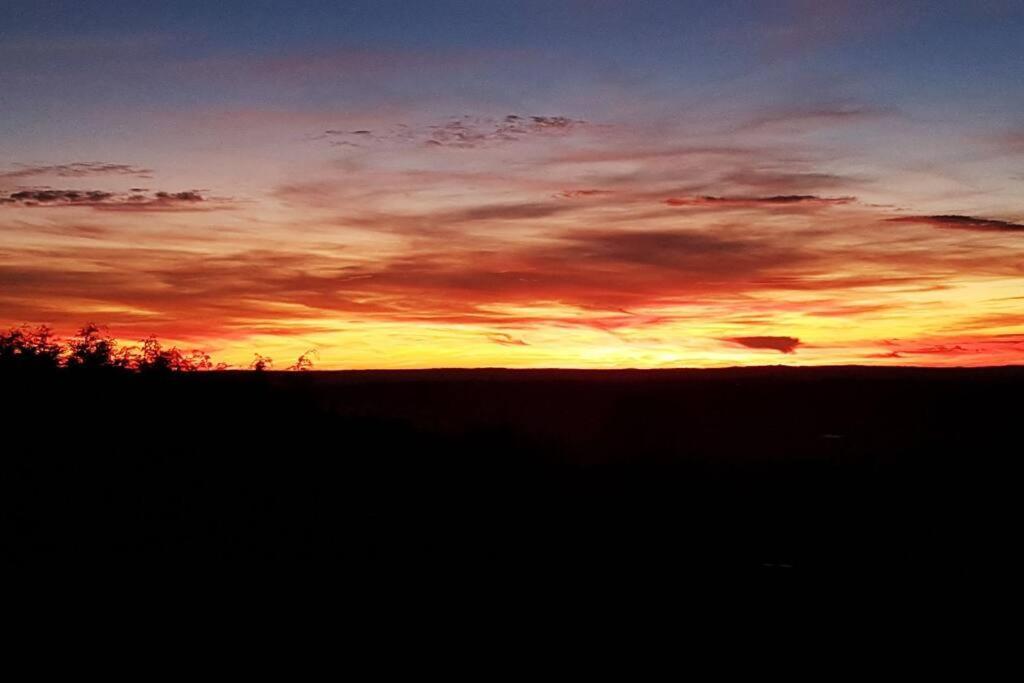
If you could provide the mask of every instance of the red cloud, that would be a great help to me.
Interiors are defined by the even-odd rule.
[[[750,336],[748,337],[738,337],[726,338],[725,341],[741,345],[748,348],[757,349],[765,349],[778,351],[785,354],[789,354],[794,352],[801,342],[798,338],[786,336]]]

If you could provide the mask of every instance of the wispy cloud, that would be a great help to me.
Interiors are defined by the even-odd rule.
[[[614,194],[613,191],[597,189],[578,189],[574,190],[564,190],[557,192],[554,197],[564,199],[581,199],[605,196]]]
[[[827,106],[803,108],[781,109],[762,113],[741,126],[742,131],[784,129],[806,131],[818,128],[857,123],[875,119],[891,113],[880,108],[856,105],[846,106]]]
[[[0,179],[13,179],[43,176],[49,176],[65,178],[74,178],[111,175],[128,176],[147,179],[152,178],[153,171],[147,168],[126,164],[102,162],[72,162],[72,163],[48,165],[36,164],[14,164],[14,168],[0,173]]]
[[[314,137],[328,141],[331,145],[346,147],[362,147],[385,144],[411,144],[460,149],[471,149],[515,142],[538,136],[563,135],[588,125],[586,121],[563,116],[509,114],[502,118],[483,117],[468,115],[453,117],[443,122],[424,126],[413,126],[400,124],[380,129],[330,129]]]
[[[815,195],[775,195],[762,197],[731,197],[709,196],[685,197],[671,197],[664,200],[665,205],[679,207],[710,207],[714,208],[745,207],[757,206],[761,207],[803,205],[817,205],[822,206],[842,204],[847,204],[856,200],[852,197],[823,197]]]
[[[523,340],[512,336],[506,333],[497,333],[488,335],[488,339],[493,343],[505,346],[529,346],[529,344]]]
[[[951,214],[947,215],[929,215],[901,216],[888,219],[889,222],[924,224],[942,228],[989,232],[1013,232],[1024,231],[1024,223],[962,215]]]

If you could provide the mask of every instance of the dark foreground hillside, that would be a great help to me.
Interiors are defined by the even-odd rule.
[[[961,370],[835,368],[813,369],[759,368],[715,371],[480,371],[249,373],[213,372],[150,376],[66,371],[3,377],[2,499],[6,563],[25,566],[229,566],[240,563],[286,568],[480,572],[540,571],[569,580],[581,572],[628,572],[633,576],[685,572],[956,574],[1004,568],[1015,542],[1010,502],[1017,496],[1024,368]]]

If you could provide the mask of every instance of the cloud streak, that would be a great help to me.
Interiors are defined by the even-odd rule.
[[[16,179],[43,176],[50,176],[64,178],[78,178],[110,175],[135,177],[146,179],[152,178],[153,170],[146,168],[125,164],[102,162],[73,162],[64,164],[46,165],[15,164],[13,169],[0,173],[0,179]]]
[[[561,136],[588,126],[586,121],[563,116],[509,114],[502,118],[483,117],[468,115],[453,117],[443,122],[417,127],[401,124],[381,129],[328,129],[315,138],[326,140],[333,146],[362,148],[390,144],[409,144],[430,147],[458,149],[473,149],[519,142],[531,138]]]
[[[150,192],[141,189],[125,193],[96,190],[75,190],[42,188],[0,193],[0,206],[40,208],[65,207],[84,207],[108,211],[186,211],[207,210],[223,206],[224,200],[213,201],[197,190],[173,192],[160,191]]]
[[[512,336],[506,333],[496,333],[488,336],[488,338],[491,342],[504,346],[529,346],[529,344],[521,339]]]
[[[791,354],[801,345],[801,341],[797,338],[788,336],[745,336],[728,338],[724,340],[747,348],[762,350],[773,350],[785,354]]]
[[[761,197],[731,197],[709,196],[687,197],[671,197],[664,200],[665,204],[676,207],[740,208],[756,207],[791,206],[795,205],[808,206],[827,206],[848,204],[856,200],[852,197],[824,197],[813,195],[774,195]]]
[[[1024,231],[1024,223],[962,215],[950,214],[946,215],[928,215],[904,216],[887,219],[889,222],[922,224],[940,228],[985,232],[1019,232]]]

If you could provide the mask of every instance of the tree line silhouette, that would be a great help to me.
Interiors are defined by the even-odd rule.
[[[76,335],[66,340],[59,339],[48,326],[20,326],[0,334],[0,371],[95,370],[119,371],[139,373],[168,373],[228,370],[231,366],[223,362],[214,363],[208,353],[197,349],[185,351],[175,347],[165,348],[154,335],[140,341],[138,345],[123,345],[96,324],[90,323],[79,329]],[[292,371],[312,370],[318,355],[316,349],[310,349],[298,357],[294,363],[285,369]],[[273,369],[273,360],[256,352],[247,369],[259,372]]]

